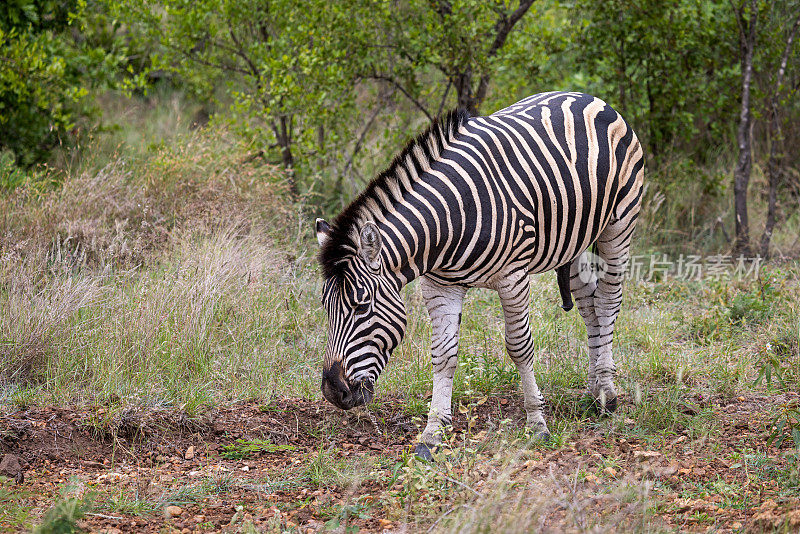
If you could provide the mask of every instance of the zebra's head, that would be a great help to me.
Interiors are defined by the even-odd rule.
[[[334,405],[345,410],[371,402],[374,386],[390,355],[403,338],[406,324],[405,306],[396,285],[389,276],[382,254],[382,239],[378,228],[373,222],[366,222],[349,238],[323,220],[316,219],[316,234],[321,247],[320,260],[323,268],[324,278],[322,301],[328,316],[328,332],[321,386],[323,396]]]

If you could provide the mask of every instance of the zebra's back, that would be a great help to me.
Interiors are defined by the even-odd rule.
[[[643,153],[634,132],[616,111],[599,99],[584,94],[555,92],[534,95],[489,116],[470,118],[462,124],[455,139],[431,166],[432,179],[419,190],[429,196],[431,189],[448,208],[449,233],[447,242],[437,239],[439,260],[432,273],[437,279],[482,286],[510,264],[527,264],[530,272],[543,272],[568,263],[595,241],[604,227],[638,202],[643,174]]]

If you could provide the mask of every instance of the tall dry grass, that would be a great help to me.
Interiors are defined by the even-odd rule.
[[[283,338],[288,322],[293,330],[310,315],[318,315],[315,306],[297,304],[298,271],[307,270],[311,257],[297,252],[297,210],[287,196],[280,174],[273,168],[243,163],[246,149],[226,140],[224,131],[194,135],[160,151],[137,167],[119,159],[97,172],[68,177],[61,188],[44,192],[25,187],[0,200],[0,376],[9,395],[21,384],[63,397],[148,398],[153,402],[211,403],[220,396],[261,395],[275,389],[274,381],[291,380],[291,372],[281,374],[272,368],[293,360],[282,355],[292,345]],[[315,277],[303,276],[302,291],[310,297],[315,287]],[[303,393],[303,382],[295,380],[296,393]]]

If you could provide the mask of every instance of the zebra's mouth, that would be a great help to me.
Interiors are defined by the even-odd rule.
[[[359,406],[367,404],[371,401],[374,395],[374,383],[370,380],[364,380],[354,383],[351,387],[353,394],[354,403],[351,407]]]
[[[329,380],[323,376],[322,389],[323,395],[330,403],[339,408],[346,410],[367,404],[371,401],[374,395],[374,381],[367,379],[350,383]]]

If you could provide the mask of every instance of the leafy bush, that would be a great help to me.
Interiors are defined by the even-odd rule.
[[[12,154],[17,164],[24,167],[47,161],[55,148],[66,143],[89,125],[87,121],[94,113],[89,91],[109,81],[117,62],[116,54],[92,45],[81,30],[85,17],[86,3],[78,0],[59,2],[48,0],[22,0],[5,5],[0,11],[0,47],[3,57],[0,67],[0,151]],[[0,185],[10,185],[4,178]]]
[[[9,150],[0,151],[0,192],[7,192],[12,190],[23,183],[27,178],[27,173],[16,164],[13,152]]]

